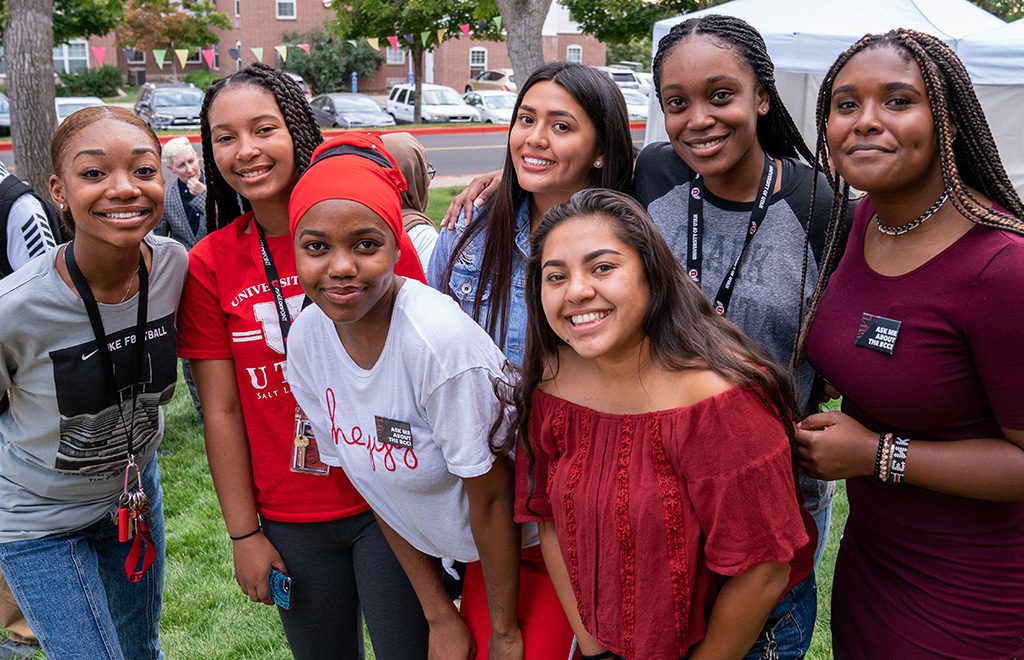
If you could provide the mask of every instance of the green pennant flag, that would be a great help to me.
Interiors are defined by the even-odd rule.
[[[154,59],[158,67],[162,70],[164,66],[166,53],[166,49],[155,49],[151,52],[153,52]]]
[[[499,32],[501,31],[502,27],[502,19],[500,15],[495,17],[494,17],[493,21],[496,28]]]
[[[263,47],[252,47],[250,49],[255,58],[258,62],[262,63],[263,59]]]
[[[425,31],[420,34],[422,43],[425,48],[431,35],[429,31]]]
[[[357,46],[357,41],[354,39],[350,39],[346,41],[354,48],[358,47]]]

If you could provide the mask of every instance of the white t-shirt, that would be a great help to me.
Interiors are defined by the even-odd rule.
[[[504,356],[487,334],[448,297],[414,280],[406,280],[398,293],[386,343],[374,367],[364,370],[353,362],[341,342],[332,321],[312,304],[300,314],[289,333],[287,378],[294,396],[312,424],[323,462],[342,467],[354,486],[382,519],[415,548],[429,555],[468,562],[480,559],[470,528],[469,502],[462,479],[485,475],[495,459],[489,447],[490,430],[500,408],[492,383],[503,375]],[[524,546],[537,541],[524,531]]]

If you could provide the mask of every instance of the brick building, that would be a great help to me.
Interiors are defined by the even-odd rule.
[[[302,33],[324,25],[335,16],[328,0],[216,0],[218,9],[226,13],[232,22],[232,28],[221,32],[221,42],[214,46],[214,71],[227,74],[256,60],[251,48],[262,48],[262,62],[282,66],[274,47],[283,43],[283,35],[292,32]],[[198,50],[191,52],[184,68],[178,66],[174,53],[168,52],[162,69],[158,67],[151,53],[138,52],[131,61],[116,45],[113,34],[84,41],[77,41],[54,48],[55,69],[68,71],[95,65],[92,46],[106,47],[103,63],[115,65],[125,70],[130,80],[169,80],[176,66],[180,77],[190,72],[207,68]],[[486,69],[512,68],[505,43],[469,39],[460,34],[457,38],[451,38],[424,56],[424,81],[451,86],[461,92],[470,76]],[[580,34],[578,25],[572,21],[566,8],[556,2],[552,6],[542,31],[545,60],[567,59],[591,65],[603,65],[605,61],[605,46],[591,36]],[[412,65],[405,50],[381,47],[386,59],[380,70],[368,80],[360,81],[359,92],[384,93],[391,85],[408,80]],[[228,53],[237,47],[241,59],[237,63]],[[348,90],[314,90],[318,92]]]

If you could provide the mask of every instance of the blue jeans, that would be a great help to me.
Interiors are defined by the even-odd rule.
[[[159,468],[155,456],[142,474],[143,486],[151,502],[152,537],[157,551],[156,560],[139,583],[130,583],[125,575],[124,562],[132,544],[119,542],[115,520],[116,506],[100,520],[80,530],[54,534],[41,538],[0,544],[0,567],[29,624],[37,636],[47,656],[56,660],[71,658],[107,659],[111,660],[163,658],[158,637],[164,573],[165,543]]]
[[[832,514],[832,508],[833,504],[831,499],[828,504],[812,515],[814,521],[818,530],[817,546],[813,558],[813,568],[816,572],[817,570],[827,545]]]
[[[798,660],[804,657],[809,647],[814,630],[816,616],[817,602],[815,576],[813,570],[809,576],[792,588],[771,613],[760,636],[745,656],[745,660],[771,659],[788,660]]]

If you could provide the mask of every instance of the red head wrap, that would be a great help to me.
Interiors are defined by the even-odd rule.
[[[395,274],[426,282],[424,272],[413,244],[404,228],[401,206],[401,193],[407,189],[407,184],[394,158],[386,151],[380,138],[376,135],[350,133],[323,142],[312,154],[313,165],[305,171],[294,187],[289,202],[289,219],[290,231],[294,235],[299,221],[311,207],[320,202],[334,199],[355,201],[367,207],[381,218],[394,234],[401,253],[395,268]],[[378,153],[389,161],[393,167],[387,168],[360,154],[344,154],[327,157],[317,163],[316,158],[326,151],[345,145]]]

